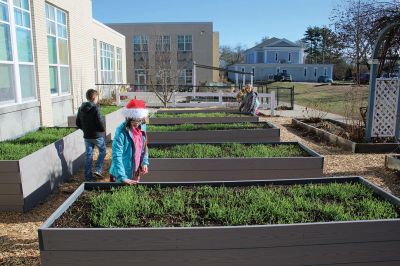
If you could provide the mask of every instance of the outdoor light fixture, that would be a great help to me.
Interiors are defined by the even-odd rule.
[[[205,31],[203,30],[199,33],[202,35],[204,35]]]

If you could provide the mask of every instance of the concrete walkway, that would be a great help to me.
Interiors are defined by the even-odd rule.
[[[275,115],[283,117],[298,118],[303,118],[307,115],[306,108],[306,107],[299,105],[294,104],[294,110],[277,110],[275,111]],[[346,120],[346,118],[340,115],[335,114],[331,113],[326,113],[326,112],[308,108],[308,116],[313,115],[319,115],[319,114],[323,115],[327,115],[323,117],[322,118],[335,120],[343,122],[347,121]],[[270,110],[261,110],[259,111],[265,115],[269,115],[271,114]]]

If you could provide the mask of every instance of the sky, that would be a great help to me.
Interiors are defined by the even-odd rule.
[[[93,17],[104,23],[149,22],[213,22],[213,30],[220,33],[220,45],[235,46],[242,43],[247,49],[253,46],[265,36],[272,37],[285,38],[292,41],[296,41],[302,38],[307,26],[321,26],[330,24],[329,18],[333,8],[337,7],[339,0],[255,0],[251,1],[239,0],[137,0],[93,0]]]

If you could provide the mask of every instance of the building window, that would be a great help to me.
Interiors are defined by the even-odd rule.
[[[325,66],[324,71],[324,76],[327,76],[327,68]]]
[[[135,85],[146,85],[147,83],[147,70],[143,69],[135,69]]]
[[[156,80],[157,84],[162,85],[167,85],[171,84],[171,73],[170,69],[161,69],[157,71],[156,76]]]
[[[0,105],[20,103],[36,99],[36,90],[35,75],[34,58],[32,44],[31,15],[29,0],[16,0],[12,1],[0,0]],[[12,11],[13,15],[9,15]]]
[[[277,63],[278,59],[278,53],[275,53],[275,60]]]
[[[112,84],[115,82],[114,65],[114,46],[111,45],[103,42],[100,42],[100,58],[101,68],[100,66],[101,74],[101,82],[104,84]]]
[[[71,89],[70,79],[69,51],[67,21],[67,17],[65,12],[51,5],[46,3],[46,21],[47,31],[48,53],[50,84],[50,90],[53,95],[69,94]]]
[[[288,56],[288,62],[291,62],[291,53],[289,51]]]
[[[178,47],[178,51],[192,51],[192,36],[190,35],[178,35],[177,40]]]
[[[192,69],[183,69],[179,71],[178,82],[181,85],[188,85],[193,83],[192,78]]]
[[[314,77],[318,76],[317,75],[317,68],[314,68]]]
[[[121,48],[116,47],[116,57],[117,73],[117,83],[122,83],[122,52]]]
[[[148,52],[148,41],[147,36],[139,35],[135,35],[133,38],[133,48],[134,52]]]
[[[262,51],[258,51],[257,54],[257,63],[264,63],[264,52]]]
[[[276,69],[278,74],[280,73],[280,68],[279,67]]]
[[[308,76],[307,75],[307,68],[304,68],[304,77]]]
[[[94,79],[96,85],[98,82],[98,68],[97,51],[97,40],[95,39],[93,39],[93,52],[94,58],[93,56],[94,60]]]
[[[170,36],[166,35],[156,36],[156,51],[167,52],[171,51],[170,50]]]

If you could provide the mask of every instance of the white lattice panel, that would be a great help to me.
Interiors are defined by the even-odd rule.
[[[398,108],[398,102],[400,86],[400,79],[385,79],[381,78],[376,80],[375,98],[375,102],[373,112],[372,133],[371,137],[392,137],[396,136],[396,126],[398,114],[397,112]]]

